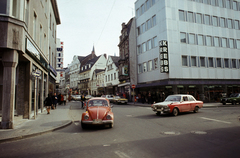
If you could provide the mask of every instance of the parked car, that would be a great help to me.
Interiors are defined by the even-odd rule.
[[[90,95],[86,95],[85,98],[87,100],[92,98],[92,96]]]
[[[221,103],[224,105],[226,105],[226,103],[231,103],[232,105],[236,105],[234,104],[239,103],[240,105],[240,93],[235,93],[231,94],[227,99],[227,97],[225,98],[221,98]]]
[[[88,125],[109,125],[110,128],[112,128],[114,124],[114,115],[111,108],[112,108],[108,99],[101,97],[95,97],[90,99],[89,99],[86,106],[86,112],[82,113],[81,124],[81,125],[84,130],[87,126]]]
[[[203,103],[202,101],[198,101],[191,95],[178,94],[176,95],[170,95],[162,102],[156,103],[151,105],[152,110],[158,115],[159,115],[162,113],[171,113],[175,116],[176,116],[181,112],[185,112],[192,111],[196,113],[197,113],[199,109],[203,107]]]
[[[113,99],[113,103],[118,104],[127,104],[128,102],[128,100],[122,96],[114,96]]]
[[[110,103],[113,102],[114,96],[112,95],[102,95],[101,97],[107,98],[110,102]]]
[[[81,95],[75,95],[74,98],[75,101],[80,101],[81,99]]]

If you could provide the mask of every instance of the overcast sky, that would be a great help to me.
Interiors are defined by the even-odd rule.
[[[71,63],[74,55],[82,56],[86,56],[91,53],[94,45],[96,55],[98,56],[102,54],[113,55],[119,56],[119,49],[117,45],[119,44],[119,37],[121,34],[121,25],[123,22],[127,23],[131,18],[135,16],[134,6],[135,0],[57,0],[58,7],[60,16],[61,24],[57,26],[57,36],[64,44],[64,67]]]

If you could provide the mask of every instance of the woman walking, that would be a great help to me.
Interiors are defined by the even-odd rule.
[[[44,102],[44,106],[46,106],[47,110],[47,114],[51,114],[50,113],[51,106],[53,106],[53,104],[52,98],[49,93],[48,96],[45,100]]]

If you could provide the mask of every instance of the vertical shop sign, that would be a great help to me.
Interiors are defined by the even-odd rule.
[[[159,42],[159,46],[160,60],[160,69],[161,73],[169,73],[169,67],[168,52],[168,42],[165,40],[163,40]]]

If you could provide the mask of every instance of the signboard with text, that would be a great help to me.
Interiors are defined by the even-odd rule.
[[[168,52],[168,42],[165,40],[163,40],[159,42],[159,46],[160,60],[160,72],[163,73],[169,73],[169,67]]]

